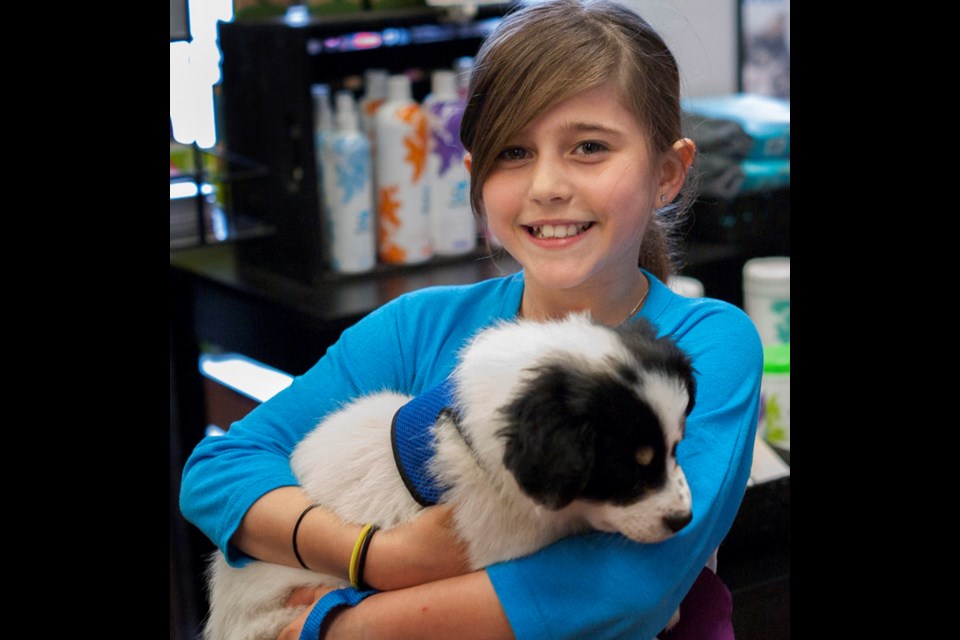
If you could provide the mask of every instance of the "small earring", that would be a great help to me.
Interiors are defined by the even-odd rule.
[[[660,196],[660,200],[662,204],[665,204],[667,200],[667,196],[665,194],[661,194]]]

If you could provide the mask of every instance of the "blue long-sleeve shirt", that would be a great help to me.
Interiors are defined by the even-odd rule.
[[[657,544],[639,544],[612,533],[589,533],[565,538],[530,556],[490,566],[487,571],[517,639],[606,638],[653,638],[663,627],[733,523],[749,477],[758,414],[763,352],[757,332],[750,318],[736,306],[714,299],[681,297],[645,271],[652,287],[640,314],[657,326],[661,334],[670,334],[692,358],[697,378],[697,398],[677,454],[692,492],[694,520],[674,537]],[[345,331],[318,362],[288,387],[231,426],[226,435],[205,438],[196,447],[184,466],[180,500],[182,514],[224,551],[230,564],[243,565],[251,559],[228,543],[247,510],[260,496],[279,487],[297,484],[288,459],[295,445],[326,415],[354,397],[385,389],[416,395],[443,381],[454,369],[459,349],[480,329],[499,320],[516,318],[523,289],[523,271],[511,275],[462,286],[429,287],[405,294],[380,307]]]

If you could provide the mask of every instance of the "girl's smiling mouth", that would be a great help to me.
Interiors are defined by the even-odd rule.
[[[593,221],[585,223],[555,224],[531,225],[524,225],[524,227],[531,236],[538,239],[565,238],[579,235],[594,225]]]

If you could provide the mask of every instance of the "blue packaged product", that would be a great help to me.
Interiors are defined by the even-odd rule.
[[[790,105],[789,100],[748,93],[737,93],[732,95],[690,98],[683,101],[683,108],[687,112],[713,118],[730,120],[738,123],[753,140],[754,144],[747,154],[747,159],[790,158]]]
[[[790,186],[790,158],[784,159],[771,158],[769,159],[747,159],[739,163],[744,175],[744,179],[739,188],[740,193],[746,193],[760,191],[770,191]]]

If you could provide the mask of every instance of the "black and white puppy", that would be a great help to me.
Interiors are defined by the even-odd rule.
[[[592,529],[619,533],[637,542],[659,542],[671,536],[691,521],[691,494],[675,454],[696,396],[692,362],[669,338],[657,338],[654,328],[644,320],[613,329],[593,323],[587,314],[572,314],[564,319],[545,323],[521,320],[500,323],[482,331],[463,349],[449,384],[449,400],[423,430],[426,440],[414,446],[424,452],[426,474],[439,486],[439,501],[453,504],[456,529],[467,545],[473,569],[525,555],[568,535]],[[413,398],[386,390],[355,400],[327,417],[297,447],[291,457],[293,471],[310,497],[348,521],[389,527],[413,517],[428,503],[418,492],[411,472],[393,458],[399,448],[393,437],[401,411]],[[207,640],[271,640],[303,609],[282,607],[292,588],[305,585],[347,585],[344,579],[262,562],[233,569],[217,551],[208,570],[210,611],[203,637]]]

